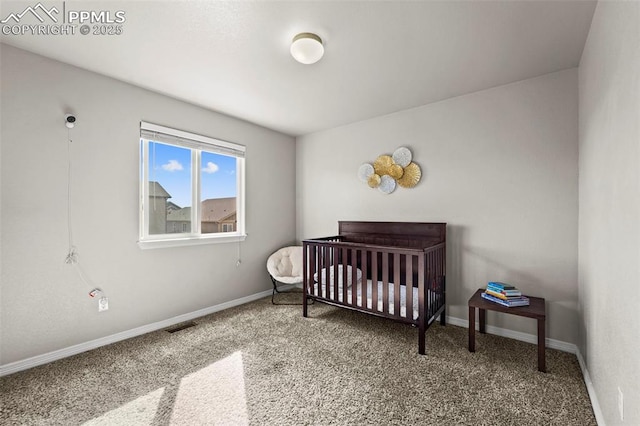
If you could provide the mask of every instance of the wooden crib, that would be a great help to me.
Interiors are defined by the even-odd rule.
[[[364,222],[340,221],[337,236],[303,240],[303,316],[307,318],[309,301],[314,300],[418,326],[419,333],[418,352],[425,355],[425,334],[428,327],[439,315],[441,324],[445,325],[445,309],[446,223],[386,222]]]

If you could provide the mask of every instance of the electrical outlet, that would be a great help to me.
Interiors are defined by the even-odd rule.
[[[622,421],[624,421],[624,396],[622,391],[620,387],[618,387],[618,408],[621,422]]]
[[[108,310],[109,306],[108,305],[108,298],[106,297],[101,297],[98,302],[98,311],[100,312]]]

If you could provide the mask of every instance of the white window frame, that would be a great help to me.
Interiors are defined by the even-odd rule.
[[[140,180],[139,235],[138,244],[142,249],[244,241],[246,237],[245,226],[245,146],[163,126],[142,121],[140,125],[140,163],[141,167]],[[183,233],[149,234],[149,145],[150,141],[191,149],[192,173],[191,179],[192,187],[191,232]],[[201,233],[200,187],[201,183],[201,151],[211,152],[236,157],[236,186],[237,190],[236,201],[237,226],[235,232],[215,233]]]

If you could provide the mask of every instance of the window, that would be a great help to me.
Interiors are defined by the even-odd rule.
[[[242,240],[244,236],[244,162],[245,147],[240,145],[141,121],[140,143],[141,164],[140,213],[140,244],[143,248]]]

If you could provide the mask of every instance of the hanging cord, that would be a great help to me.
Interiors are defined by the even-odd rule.
[[[67,163],[68,167],[67,180],[67,208],[68,230],[68,253],[64,263],[69,264],[76,264],[78,259],[75,247],[73,244],[72,225],[71,204],[71,179],[72,175],[71,156],[71,145],[72,141],[70,137],[70,129],[67,128],[67,141],[68,153]]]
[[[239,237],[238,239],[237,254],[237,258],[236,267],[238,267],[240,266],[242,262],[241,257],[241,240]]]
[[[93,288],[95,287],[79,263],[79,259],[76,247],[73,242],[72,221],[71,197],[72,179],[72,171],[71,148],[72,140],[70,136],[70,129],[67,129],[68,162],[67,191],[67,207],[68,229],[68,253],[65,259],[65,263],[74,266],[82,282],[89,287],[94,289],[88,294],[92,297],[104,293],[98,288]]]

